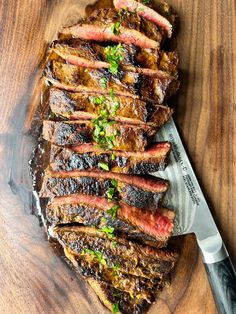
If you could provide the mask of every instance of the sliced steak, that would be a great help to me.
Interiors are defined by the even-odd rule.
[[[110,96],[99,97],[99,96],[95,94],[73,93],[52,87],[49,91],[49,96],[48,101],[51,111],[56,114],[63,116],[69,119],[75,119],[77,120],[84,119],[88,120],[96,118],[100,112],[100,106],[96,103],[102,101],[108,105],[107,107],[113,120],[131,124],[147,124],[156,128],[160,127],[169,119],[172,114],[173,110],[168,107],[144,102],[138,99],[130,98],[121,96],[115,97],[114,101]],[[115,106],[119,107],[115,110]]]
[[[59,85],[58,87],[62,86],[65,89],[71,90],[77,92],[82,92],[108,94],[111,88],[119,95],[134,97],[137,97],[139,82],[139,75],[135,73],[119,71],[118,76],[112,74],[106,69],[89,69],[82,67],[80,67],[66,63],[63,61],[51,60],[48,65],[45,72],[46,76],[46,79],[56,86]],[[102,88],[100,83],[102,78],[106,78],[107,82],[106,88]]]
[[[110,202],[104,198],[79,194],[62,197],[56,197],[46,206],[46,217],[49,223],[54,224],[60,224],[79,223],[88,226],[93,226],[100,229],[106,226],[113,228],[117,234],[122,234],[128,239],[136,240],[156,247],[156,248],[165,246],[173,231],[175,214],[172,210],[161,208],[154,213],[147,211],[142,211],[141,209],[130,206],[124,203],[117,205],[114,201]]]
[[[96,251],[89,251],[88,255],[86,252],[81,254],[75,253],[71,250],[69,248],[65,247],[64,251],[66,256],[71,262],[78,273],[86,278],[86,279],[91,278],[96,280],[99,282],[106,282],[111,285],[115,288],[120,290],[131,294],[135,298],[141,298],[146,300],[150,302],[154,300],[154,294],[156,289],[159,285],[160,279],[153,279],[152,281],[148,279],[143,277],[139,277],[129,274],[124,273],[119,270],[123,268],[118,264],[110,265],[108,266],[105,259],[100,260],[100,251],[97,259],[96,255]]]
[[[133,298],[133,296],[126,292],[122,292],[111,285],[105,282],[94,280],[96,279],[88,278],[87,281],[103,304],[111,311],[120,313],[125,314],[140,314],[147,310],[150,305],[150,303],[145,300],[141,298]],[[161,291],[161,284],[159,289]]]
[[[106,233],[90,227],[70,226],[63,227],[54,227],[54,235],[63,247],[69,248],[74,254],[90,256],[92,252],[99,252],[100,262],[101,262],[111,268],[116,264],[120,265],[120,272],[126,274],[152,279],[165,277],[172,269],[178,257],[178,254],[167,249],[157,249],[129,241],[123,238],[114,236],[112,239]]]
[[[135,12],[139,15],[151,21],[157,25],[164,29],[167,34],[168,37],[171,37],[172,33],[172,26],[170,22],[164,17],[154,10],[143,4],[134,0],[114,0],[113,2],[115,7],[119,10],[122,9],[127,9],[131,12]]]
[[[136,72],[138,68],[142,74],[143,69],[147,70],[151,69],[159,71],[161,78],[163,78],[167,75],[175,76],[177,74],[178,56],[176,51],[167,51],[135,47],[134,45],[128,45],[122,44],[122,54],[123,58],[119,63],[121,67],[127,71]],[[73,64],[76,64],[80,66],[96,68],[107,68],[110,66],[107,62],[107,55],[105,51],[107,44],[82,40],[78,39],[68,39],[66,40],[60,40],[54,41],[51,45],[50,52],[60,56],[64,59]]]
[[[82,194],[107,197],[112,200],[119,199],[131,206],[135,206],[140,208],[157,210],[169,186],[168,181],[154,177],[145,177],[107,172],[74,171],[70,172],[52,172],[48,170],[45,174],[41,191],[40,192],[41,197],[47,197],[64,196],[74,194]]]
[[[96,147],[87,145],[83,145],[76,150],[63,148],[53,145],[51,146],[50,159],[50,167],[54,172],[81,170],[79,171],[88,170],[102,170],[101,163],[105,163],[111,172],[134,174],[147,174],[153,172],[164,170],[168,163],[171,146],[168,142],[154,144],[143,153],[112,151],[105,151]]]
[[[80,40],[76,40],[57,41],[52,44],[51,52],[56,54],[68,62],[77,66],[82,67],[102,69],[103,68],[109,68],[110,64],[107,60],[106,47],[94,42],[87,42]],[[152,51],[152,53],[156,55],[156,65],[151,68],[148,68],[148,59],[147,61],[147,65],[145,65],[145,59],[141,57],[145,54],[139,51],[132,46],[122,45],[122,55],[123,59],[120,63],[120,68],[124,71],[129,72],[133,72],[143,74],[149,76],[161,78],[169,78],[171,73],[158,69],[158,65],[157,61],[159,60],[158,55],[167,54],[169,53]],[[138,59],[142,59],[142,65],[145,67],[139,67]],[[146,52],[150,58],[155,59],[150,56],[150,52]]]
[[[88,18],[81,20],[78,24],[62,29],[61,33],[64,38],[70,36],[74,38],[80,38],[86,40],[120,42],[129,45],[134,45],[140,47],[157,49],[163,41],[165,37],[164,31],[153,23],[141,17],[136,13],[128,15],[123,18],[120,15],[115,9],[110,9],[106,8],[104,9],[96,10]],[[116,23],[120,23],[119,29],[118,33],[113,31],[113,25]]]
[[[115,150],[140,151],[144,151],[148,143],[151,138],[155,133],[154,129],[147,126],[140,126],[124,124],[109,124],[104,127],[105,132],[104,136],[104,143],[97,143],[95,135],[96,128],[92,122],[87,120],[65,121],[53,121],[45,120],[43,123],[43,136],[45,140],[49,141],[54,144],[61,146],[81,145],[85,143],[91,143],[99,144],[101,147],[108,148]]]
[[[64,61],[51,60],[49,63],[45,72],[45,77],[48,82],[59,88],[75,92],[92,93],[109,94],[112,89],[116,96],[124,96],[136,98],[140,97],[149,101],[155,102],[158,104],[162,104],[167,98],[176,93],[179,87],[179,82],[176,78],[172,77],[160,79],[132,72],[119,71],[118,75],[111,74],[108,69],[89,69],[69,64]],[[106,84],[105,88],[101,88],[101,80],[105,78],[106,80]]]

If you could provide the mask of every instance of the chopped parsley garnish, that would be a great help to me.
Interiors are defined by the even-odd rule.
[[[116,248],[117,246],[117,242],[116,241],[112,241],[112,248]]]
[[[91,98],[92,102],[93,102],[98,105],[102,104],[106,99],[105,96],[101,96],[100,98],[98,97],[93,97]]]
[[[108,215],[109,213],[113,219],[117,217],[117,212],[120,207],[120,205],[118,204],[116,204],[113,206],[108,210],[107,211]]]
[[[118,181],[114,179],[113,180],[112,178],[111,183],[113,187],[117,187],[118,183]]]
[[[109,94],[112,101],[113,101],[115,97],[114,92],[114,90],[112,88],[109,90]]]
[[[151,2],[151,0],[142,0],[143,4],[150,4]]]
[[[120,106],[120,105],[116,98],[115,98],[113,89],[110,89],[109,93],[110,93],[111,102],[105,96],[97,97],[92,97],[91,100],[94,104],[99,106],[98,112],[99,116],[96,118],[92,120],[93,126],[94,126],[93,133],[93,138],[96,143],[98,143],[101,148],[110,150],[114,147],[114,143],[113,142],[116,138],[116,136],[120,135],[119,131],[115,130],[112,135],[108,135],[106,131],[106,128],[117,123],[114,121],[109,121],[110,113],[111,111],[112,115],[115,115],[117,110]]]
[[[99,165],[98,166],[102,169],[106,171],[109,171],[109,165],[106,163],[101,162],[97,164]]]
[[[134,299],[134,297],[132,293],[130,292],[129,292],[131,299]]]
[[[106,130],[107,127],[112,125],[116,123],[115,121],[108,121],[108,117],[109,113],[104,109],[105,110],[100,110],[100,114],[102,114],[102,116],[100,116],[97,118],[93,120],[92,120],[94,128],[93,133],[93,138],[96,143],[98,143],[101,148],[106,149],[112,149],[114,146],[113,142],[119,133],[115,132],[111,135],[107,135]]]
[[[119,311],[119,307],[118,303],[116,303],[112,305],[112,312],[113,314],[117,314]]]
[[[108,82],[107,78],[104,77],[100,79],[100,86],[104,89],[108,88],[107,87],[107,82]]]
[[[119,64],[124,58],[124,49],[122,45],[123,44],[119,44],[115,46],[107,46],[105,49],[106,60],[108,61],[110,65],[109,70],[111,73],[117,75],[118,73]]]
[[[113,24],[111,28],[113,34],[115,35],[119,35],[120,33],[120,26],[121,26],[120,22],[117,22]]]
[[[106,261],[103,256],[102,252],[98,251],[94,251],[89,249],[85,249],[84,252],[85,255],[86,253],[90,255],[94,258],[98,259],[99,263],[100,263],[105,266],[107,264]]]
[[[114,231],[114,227],[104,226],[106,227],[104,227],[101,229],[99,229],[103,232],[112,234]]]
[[[111,156],[111,160],[114,161],[116,157],[113,153]]]
[[[107,191],[106,193],[108,200],[112,200],[114,197],[115,192],[115,188],[114,187],[110,187]]]
[[[114,101],[112,104],[112,109],[111,114],[112,116],[116,116],[117,112],[117,111],[120,107],[120,103],[118,101]]]
[[[111,115],[114,116],[116,115],[117,111],[120,107],[120,105],[119,101],[115,98],[114,91],[115,90],[111,89],[110,88],[109,93],[111,101]]]
[[[101,220],[103,223],[107,223],[107,218],[103,217],[102,216]]]
[[[99,230],[105,233],[106,233],[109,238],[114,238],[115,237],[114,232],[114,228],[112,227],[106,226],[102,228]]]
[[[117,264],[112,264],[114,265],[110,268],[112,268],[114,272],[114,275],[117,275],[115,276],[119,275],[119,271],[121,266],[119,265],[121,264],[115,263]]]

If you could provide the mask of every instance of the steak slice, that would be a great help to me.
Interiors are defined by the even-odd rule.
[[[82,40],[107,41],[120,42],[129,45],[134,45],[140,47],[158,49],[165,38],[165,32],[153,23],[141,17],[136,13],[128,15],[123,19],[115,9],[106,8],[104,9],[96,10],[88,18],[81,20],[78,24],[62,29],[61,33],[62,37],[70,37],[84,39]],[[120,23],[119,31],[114,34],[113,27],[115,23]]]
[[[174,77],[170,77],[161,79],[139,74],[139,73],[119,71],[118,75],[111,74],[108,69],[88,69],[84,67],[80,67],[66,63],[64,61],[51,60],[48,65],[45,72],[45,79],[57,87],[69,91],[87,93],[92,93],[109,94],[112,89],[116,96],[123,96],[136,98],[140,97],[149,101],[155,102],[158,104],[162,104],[164,100],[175,94],[179,87],[179,81]],[[101,80],[106,78],[106,84],[105,88],[101,88]]]
[[[106,226],[113,228],[117,234],[125,235],[126,238],[135,240],[157,247],[155,248],[166,246],[168,238],[170,237],[173,231],[175,213],[168,209],[160,208],[154,213],[146,211],[121,203],[117,206],[116,202],[110,202],[104,198],[93,196],[91,196],[80,194],[61,197],[56,197],[46,206],[46,217],[48,222],[52,224],[60,224],[79,223],[88,226],[93,226],[100,229]],[[115,208],[115,212],[111,210]]]
[[[54,85],[58,85],[56,82],[65,89],[68,89],[76,92],[82,92],[108,94],[111,88],[119,95],[134,97],[137,97],[137,88],[139,84],[139,75],[135,73],[119,71],[118,76],[112,74],[106,69],[89,69],[82,67],[80,67],[66,63],[64,61],[51,60],[48,65],[45,72],[47,81],[48,80]],[[106,78],[107,84],[106,88],[102,88],[100,83],[103,78]],[[68,88],[65,86],[69,86]]]
[[[133,296],[126,292],[121,291],[115,288],[109,284],[105,282],[95,280],[95,279],[90,278],[86,280],[97,295],[100,300],[110,311],[124,314],[140,314],[147,310],[150,305],[150,303],[145,300],[141,298],[133,298]],[[161,287],[158,289],[161,290]]]
[[[99,282],[105,282],[109,284],[113,287],[120,290],[128,293],[135,298],[141,298],[150,302],[154,300],[155,287],[156,289],[159,284],[160,279],[154,279],[151,281],[148,279],[143,277],[139,277],[121,272],[119,264],[115,264],[111,266],[107,266],[105,259],[102,260],[102,263],[96,256],[96,252],[89,250],[90,254],[85,254],[84,252],[81,254],[76,253],[69,249],[70,248],[65,247],[64,250],[66,256],[70,261],[74,267],[75,271],[87,279],[90,278],[97,280]]]
[[[120,265],[119,271],[122,273],[150,279],[163,278],[171,271],[178,257],[178,254],[167,249],[158,249],[132,242],[120,237],[114,236],[111,238],[106,233],[91,227],[71,226],[65,226],[63,227],[55,227],[53,230],[53,234],[63,247],[69,248],[73,253],[87,257],[91,257],[92,252],[99,252],[99,259],[101,263],[106,265],[111,268],[116,264]]]
[[[106,47],[94,42],[86,42],[81,40],[71,39],[73,40],[59,41],[55,41],[51,46],[51,52],[56,54],[65,60],[70,63],[81,67],[94,68],[100,69],[103,68],[109,68],[110,64],[107,60],[106,51],[105,49]],[[120,68],[124,71],[129,72],[133,72],[143,74],[149,76],[158,77],[162,79],[170,77],[170,73],[161,70],[157,68],[157,61],[156,63],[156,67],[151,68],[145,67],[145,60],[143,60],[144,67],[139,68],[137,60],[141,58],[142,52],[138,53],[138,49],[133,46],[122,45],[122,53],[123,59],[120,63]],[[153,51],[157,59],[158,55],[163,55],[169,53]],[[148,56],[151,54],[149,51]]]
[[[105,163],[111,172],[134,174],[147,174],[153,172],[165,170],[168,163],[170,150],[171,150],[171,144],[167,142],[155,143],[143,153],[112,151],[106,151],[86,144],[79,146],[77,150],[76,149],[62,148],[51,144],[50,161],[50,167],[52,171],[58,172],[62,171],[87,170],[102,170],[101,163]]]
[[[107,197],[112,200],[119,199],[131,206],[140,207],[138,208],[157,210],[169,186],[168,181],[154,177],[145,177],[107,172],[74,171],[70,172],[52,172],[47,170],[44,177],[42,187],[39,196],[52,198],[56,196],[64,196],[74,194],[82,194]]]
[[[128,45],[122,44],[122,54],[123,58],[119,63],[122,68],[127,71],[136,72],[139,70],[141,74],[147,70],[153,69],[158,71],[151,73],[159,73],[161,79],[168,76],[176,76],[177,72],[178,56],[176,51],[164,51],[162,50],[138,48],[133,45]],[[96,68],[108,68],[107,56],[105,50],[107,46],[102,43],[81,40],[72,38],[74,39],[60,40],[54,41],[51,45],[50,51],[60,56],[64,59],[73,64],[76,64],[80,66]]]
[[[170,38],[172,34],[172,26],[170,22],[164,17],[157,12],[147,6],[146,6],[141,3],[134,0],[113,0],[114,5],[116,9],[120,10],[121,9],[127,9],[131,12],[135,12],[139,15],[151,21],[157,25],[164,29],[167,34],[168,37]]]
[[[115,97],[115,101],[109,96],[99,97],[95,94],[73,93],[62,90],[52,87],[49,91],[49,96],[48,101],[51,111],[56,114],[60,115],[69,119],[77,119],[75,120],[85,119],[89,120],[97,117],[100,112],[100,106],[96,103],[99,101],[108,104],[109,113],[113,120],[116,121],[132,124],[144,124],[146,123],[151,126],[158,127],[162,126],[169,119],[173,112],[173,110],[168,107],[144,102],[138,99],[130,98],[122,96]],[[114,108],[118,103],[118,108],[114,113]]]
[[[48,141],[52,143],[60,146],[64,146],[79,145],[86,143],[95,143],[100,145],[101,147],[108,148],[115,150],[140,151],[144,151],[149,141],[154,134],[156,130],[147,126],[140,126],[124,124],[117,124],[119,123],[109,124],[104,126],[104,143],[97,143],[96,140],[95,133],[96,129],[94,125],[91,121],[84,120],[66,121],[53,121],[45,120],[43,123],[43,138]]]

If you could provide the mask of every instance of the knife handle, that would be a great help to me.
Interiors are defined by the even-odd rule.
[[[235,270],[229,256],[226,257],[226,258],[220,261],[213,263],[208,263],[204,262],[205,267],[211,287],[217,307],[219,314],[236,314],[236,275]],[[223,245],[222,250],[225,250],[225,247]]]

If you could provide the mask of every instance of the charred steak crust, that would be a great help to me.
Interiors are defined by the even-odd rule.
[[[140,82],[140,77],[138,73],[120,71],[117,76],[110,73],[108,69],[89,69],[82,67],[66,63],[64,60],[51,60],[48,65],[46,69],[45,74],[46,78],[50,80],[50,78],[66,86],[69,86],[76,91],[79,87],[82,92],[99,93],[103,94],[108,93],[111,88],[118,94],[126,96],[134,97],[138,95],[138,91]],[[105,77],[107,80],[107,88],[102,90],[100,83],[101,79]]]
[[[135,174],[146,174],[150,172],[160,171],[165,169],[168,162],[171,147],[169,143],[160,143],[158,144],[154,144],[152,149],[150,149],[150,153],[145,157],[145,154],[131,154],[133,155],[119,153],[115,155],[113,152],[96,151],[87,151],[80,153],[70,149],[63,148],[53,145],[51,146],[50,161],[50,166],[53,171],[57,171],[90,170],[101,170],[100,163],[103,162],[107,164],[112,172]]]
[[[68,121],[54,121],[44,120],[43,125],[43,138],[48,141],[54,144],[61,146],[81,145],[85,143],[96,143],[93,139],[93,134],[94,126],[92,122],[88,120]],[[125,124],[119,124],[115,123],[117,124],[110,125],[106,127],[106,134],[111,135],[118,132],[118,135],[114,138],[113,143],[113,150],[138,151],[144,151],[150,140],[155,133],[154,129],[150,127],[146,127],[145,129],[141,126],[137,126]]]
[[[115,216],[111,216],[110,209],[116,205],[115,201],[110,201],[103,198],[79,194],[62,197],[55,197],[52,202],[47,205],[46,209],[47,219],[52,223],[63,224],[72,222],[75,223],[82,223],[86,225],[93,225],[101,227],[107,223],[108,226],[113,228],[119,233],[125,233],[127,238],[131,237],[146,243],[153,245],[154,241],[156,247],[166,246],[166,242],[173,232],[174,223],[173,223],[175,215],[173,211],[164,208],[160,208],[155,212],[143,211],[142,209],[122,203],[120,203]]]
[[[118,75],[111,74],[108,69],[87,69],[83,67],[65,63],[65,60],[50,60],[45,71],[45,78],[55,86],[64,89],[75,92],[85,92],[92,93],[109,94],[110,89],[113,89],[116,95],[136,98],[140,97],[149,100],[158,104],[161,104],[178,90],[179,86],[179,82],[175,77],[159,78],[152,77],[145,75],[132,72],[119,71]],[[102,88],[100,84],[101,79],[105,77],[107,81],[106,88]]]
[[[129,97],[117,96],[115,100],[119,103],[119,107],[115,115],[112,115],[112,119],[118,122],[137,125],[142,124],[145,128],[145,124],[157,128],[161,127],[169,119],[173,111],[170,107],[153,104]],[[99,114],[99,107],[94,100],[98,96],[97,94],[73,93],[52,87],[49,90],[49,96],[47,101],[52,112],[73,120],[79,119],[88,120],[96,118]],[[112,99],[107,95],[104,99],[109,103],[112,104]],[[111,105],[110,114],[112,114],[113,107]]]
[[[130,293],[129,293],[121,291],[113,287],[109,284],[105,282],[99,281],[99,282],[91,278],[87,280],[89,284],[98,296],[102,303],[108,307],[112,312],[114,306],[112,305],[117,304],[120,312],[126,314],[140,314],[147,310],[150,305],[150,303],[145,300],[141,298],[137,299],[131,297]],[[161,285],[159,289],[160,291],[161,289]]]
[[[128,223],[118,218],[114,219],[108,214],[102,210],[97,208],[90,205],[82,204],[63,204],[59,205],[49,204],[46,208],[46,215],[47,221],[51,224],[67,224],[80,223],[86,226],[93,226],[99,229],[103,229],[104,225],[113,228],[118,235],[123,235],[129,240],[133,240],[149,245],[159,248],[166,246],[166,242],[162,241],[158,241],[153,237],[146,234],[142,232]],[[106,218],[106,224],[102,221]]]
[[[168,52],[160,50],[146,49],[139,49],[132,45],[122,45],[122,59],[119,64],[121,69],[128,72],[135,72],[153,77],[168,78],[171,76],[177,76],[177,70],[178,58],[176,52]],[[68,40],[54,41],[51,46],[51,54],[55,54],[70,63],[79,66],[90,68],[109,68],[110,64],[107,60],[106,47],[102,44],[93,42],[89,42],[78,39],[70,39]]]
[[[113,188],[112,179],[106,178],[96,177],[96,173],[92,176],[88,176],[89,172],[87,176],[83,174],[79,176],[75,177],[55,177],[45,176],[43,181],[43,185],[40,193],[41,197],[49,197],[62,196],[80,193],[88,195],[106,197],[109,189]],[[126,183],[122,181],[118,181],[118,187],[116,193],[116,197],[131,206],[134,206],[145,209],[149,208],[153,210],[158,209],[165,194],[168,188],[168,184],[164,181],[161,189],[157,192],[148,191],[143,188],[137,187],[132,184]]]
[[[62,246],[66,246],[76,254],[86,254],[86,250],[96,250],[102,253],[108,266],[111,266],[118,262],[122,267],[122,272],[146,278],[161,278],[167,274],[173,267],[179,255],[166,249],[157,249],[132,242],[123,238],[117,237],[110,239],[108,237],[105,233],[93,228],[87,227],[58,227],[54,228],[54,233],[62,245]],[[116,241],[116,246],[112,246],[112,241]]]

